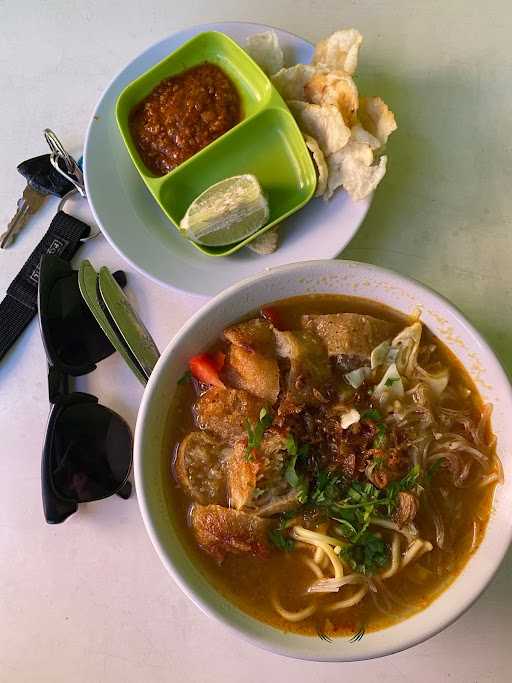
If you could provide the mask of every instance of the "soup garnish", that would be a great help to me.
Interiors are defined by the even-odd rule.
[[[471,380],[445,346],[416,319],[408,320],[389,309],[358,298],[313,295],[277,302],[262,309],[261,314],[228,327],[212,350],[190,359],[191,381],[179,385],[170,413],[170,439],[177,445],[173,471],[178,487],[169,492],[169,506],[184,540],[213,584],[244,611],[275,626],[308,634],[361,636],[362,631],[383,628],[422,609],[448,586],[480,543],[489,516],[494,486],[503,478],[490,423],[491,405],[483,405]]]

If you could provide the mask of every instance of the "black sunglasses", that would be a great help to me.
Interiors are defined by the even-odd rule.
[[[40,328],[48,362],[49,399],[52,406],[48,423],[42,458],[42,493],[45,518],[48,523],[60,523],[76,511],[79,503],[90,502],[116,494],[125,499],[130,496],[132,487],[128,479],[132,463],[132,436],[128,424],[115,412],[100,404],[95,396],[78,392],[69,392],[69,378],[86,374],[94,370],[98,362],[109,356],[115,351],[83,300],[79,287],[77,271],[71,269],[69,263],[54,255],[42,256],[40,267],[38,305]],[[126,277],[121,270],[113,275],[122,288],[126,283]]]

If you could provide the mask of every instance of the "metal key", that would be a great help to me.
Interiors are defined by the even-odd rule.
[[[55,169],[51,161],[52,155],[46,154],[25,161],[18,165],[17,170],[27,181],[27,185],[24,190],[22,196],[17,203],[17,210],[13,218],[8,225],[6,232],[0,236],[0,248],[5,249],[9,247],[26,222],[30,215],[34,214],[44,202],[45,198],[50,194],[55,196],[62,197],[73,188],[73,184]]]
[[[24,225],[28,217],[36,212],[44,202],[47,196],[33,189],[28,183],[23,192],[22,196],[17,203],[17,210],[14,216],[7,226],[7,229],[0,238],[0,249],[7,249],[14,241],[16,236],[20,231]]]

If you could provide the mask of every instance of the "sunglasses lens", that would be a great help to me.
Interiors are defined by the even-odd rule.
[[[48,336],[52,346],[61,362],[71,366],[78,366],[90,363],[95,363],[113,353],[114,349],[101,330],[82,298],[78,284],[77,273],[72,271],[68,276],[58,279],[53,286],[48,297],[48,307],[44,317],[45,332]]]
[[[86,502],[110,496],[121,488],[128,476],[132,461],[132,439],[130,430],[126,422],[114,412],[99,404],[75,404],[64,408],[55,427],[50,466],[53,485],[57,493],[64,498],[78,502]]]

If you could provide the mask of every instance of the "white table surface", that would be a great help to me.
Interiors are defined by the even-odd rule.
[[[390,145],[390,169],[364,225],[343,255],[393,268],[433,286],[457,304],[490,340],[510,371],[512,367],[512,172],[510,126],[512,119],[512,12],[509,1],[383,0],[231,0],[171,2],[167,0],[56,1],[0,0],[0,224],[7,224],[24,183],[14,169],[21,160],[46,151],[40,131],[49,125],[73,152],[79,153],[91,109],[110,78],[137,52],[168,33],[191,24],[221,20],[251,20],[282,26],[313,41],[342,26],[357,26],[366,36],[358,83],[369,94],[381,94],[394,107],[400,128]],[[262,652],[224,632],[185,598],[163,569],[146,536],[134,496],[127,503],[117,498],[84,506],[63,525],[54,527],[44,523],[40,497],[40,454],[48,410],[45,359],[35,322],[0,366],[0,675],[1,683],[120,681],[134,682],[307,681],[461,681],[510,681],[512,666],[512,553],[478,602],[456,624],[421,646],[379,661],[339,665],[291,661]],[[129,287],[160,348],[202,303],[202,299],[169,292],[129,270]],[[134,423],[142,389],[114,356],[80,383]],[[9,251],[0,253],[0,296],[27,257],[56,209],[50,200]],[[100,238],[89,243],[80,253],[98,265],[124,267],[121,258]]]

